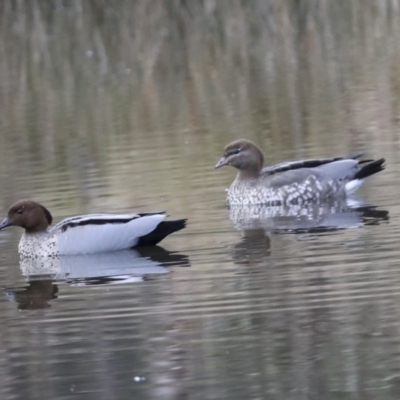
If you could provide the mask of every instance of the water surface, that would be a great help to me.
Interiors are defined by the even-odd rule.
[[[189,218],[188,228],[163,240],[159,249],[80,259],[38,270],[19,263],[17,247],[21,231],[14,227],[0,233],[1,324],[0,391],[2,399],[330,399],[398,399],[400,391],[400,268],[398,244],[400,239],[399,172],[400,4],[396,1],[323,2],[245,1],[182,2],[178,1],[122,1],[109,6],[101,2],[2,2],[0,31],[0,208],[3,214],[16,199],[31,198],[49,207],[56,222],[66,216],[92,212],[167,211],[170,219]],[[366,182],[354,203],[308,210],[291,209],[288,214],[272,209],[227,210],[224,191],[235,177],[234,169],[213,170],[225,144],[241,136],[256,141],[265,151],[268,164],[292,159],[344,155],[362,151],[368,157],[386,157],[387,169]]]

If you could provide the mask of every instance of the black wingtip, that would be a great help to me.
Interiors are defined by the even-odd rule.
[[[136,246],[152,246],[157,244],[161,241],[167,236],[173,233],[185,228],[187,223],[187,219],[180,219],[182,220],[168,221],[163,221],[157,226],[155,230],[148,234],[140,238]]]
[[[364,179],[385,169],[385,165],[382,165],[387,161],[383,158],[376,160],[369,163],[365,165],[358,171],[354,177],[354,179]]]

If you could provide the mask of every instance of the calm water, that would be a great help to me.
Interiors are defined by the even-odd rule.
[[[400,395],[400,209],[399,201],[400,101],[400,3],[396,1],[203,1],[124,1],[112,3],[73,1],[2,2],[0,30],[0,210],[3,215],[16,199],[32,198],[48,206],[57,222],[66,216],[91,212],[167,211],[171,218],[189,218],[188,228],[163,240],[161,248],[64,259],[57,270],[20,265],[16,248],[22,231],[14,228],[0,232],[0,267],[1,293],[0,399],[398,399]],[[258,208],[226,210],[224,191],[236,175],[232,169],[213,170],[225,144],[241,136],[259,142],[269,163],[306,157],[343,155],[363,151],[367,157],[386,157],[387,169],[369,180],[350,203],[286,210]]]

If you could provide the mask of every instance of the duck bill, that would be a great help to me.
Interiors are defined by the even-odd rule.
[[[1,223],[0,226],[0,230],[7,227],[12,225],[12,224],[9,219],[9,218],[6,217]]]
[[[215,166],[215,169],[217,169],[224,166],[228,164],[228,162],[226,158],[224,157],[222,157]]]

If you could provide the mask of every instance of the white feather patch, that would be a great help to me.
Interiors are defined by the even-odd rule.
[[[362,178],[364,179],[358,179],[352,180],[347,183],[346,182],[345,189],[347,194],[351,194],[355,192],[364,182],[366,178]]]

